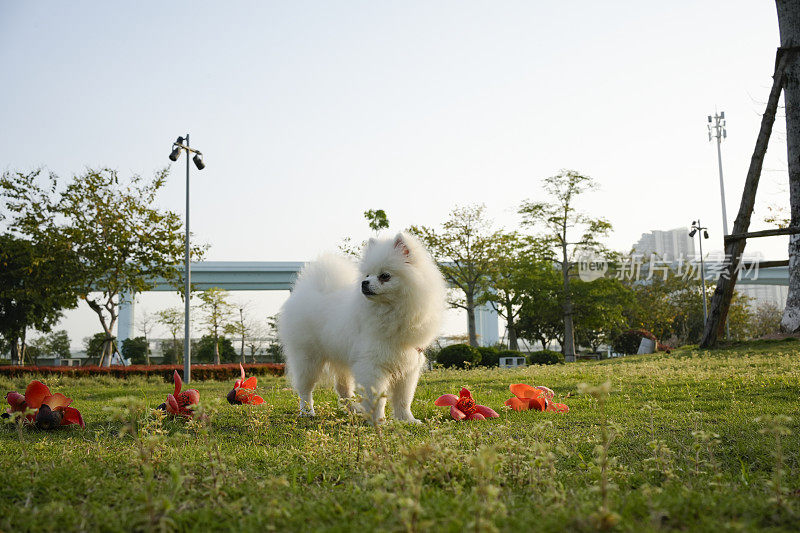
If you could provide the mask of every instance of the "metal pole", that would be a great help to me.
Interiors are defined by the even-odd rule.
[[[191,338],[190,329],[191,325],[190,310],[190,285],[191,281],[190,256],[190,153],[188,149],[186,151],[186,201],[185,222],[186,226],[185,247],[185,326],[184,349],[184,373],[183,380],[186,384],[191,382]],[[189,135],[187,132],[185,140],[187,149],[190,145],[189,142]]]
[[[704,267],[704,262],[702,244],[703,238],[702,229],[699,229],[698,232],[698,237],[700,244],[701,275],[702,285],[703,290],[702,295],[703,306],[704,320],[704,328],[707,321],[707,312],[706,289]],[[702,227],[699,219],[698,218],[697,226],[700,228]]]
[[[721,135],[719,125],[719,118],[717,118],[717,134],[718,164],[720,184],[722,209],[723,223],[723,231],[724,233],[723,238],[728,235],[727,217],[725,196],[721,155]]]
[[[724,111],[721,115],[715,112],[714,119],[714,127],[717,144],[718,158],[718,167],[720,183],[723,226],[723,245],[724,243],[724,237],[728,235],[727,214],[724,187],[723,173],[721,155],[721,140],[723,136],[724,125],[721,125],[721,121],[724,120]],[[726,316],[725,324],[726,338],[730,340],[730,332],[729,323]]]

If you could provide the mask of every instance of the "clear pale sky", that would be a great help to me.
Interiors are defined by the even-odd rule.
[[[602,189],[583,200],[583,208],[614,223],[610,246],[625,251],[646,231],[684,226],[699,216],[709,228],[711,249],[721,248],[721,212],[715,147],[707,140],[706,115],[723,109],[728,119],[728,138],[722,146],[730,226],[733,222],[771,80],[778,30],[774,2],[740,1],[702,2],[479,2],[471,1],[303,2],[72,2],[0,3],[0,126],[0,171],[44,167],[65,177],[89,167],[110,166],[124,174],[145,174],[169,164],[170,144],[188,131],[193,145],[204,152],[207,168],[192,175],[192,231],[210,246],[208,260],[308,260],[350,235],[358,242],[369,234],[362,211],[386,209],[394,231],[412,224],[438,225],[455,204],[485,203],[498,226],[516,227],[519,200],[541,198],[539,180],[567,167],[599,180]],[[788,207],[784,125],[781,111],[765,167],[752,229],[763,229],[767,206]],[[177,161],[160,205],[183,214],[185,161]],[[64,320],[74,345],[100,328],[90,311],[82,307]],[[753,241],[747,251],[761,250],[768,259],[786,258],[786,238]],[[258,312],[273,313],[287,294],[246,294],[235,298],[254,301]],[[166,295],[144,295],[138,308],[152,311],[179,302]],[[464,332],[465,320],[453,312],[446,332]]]

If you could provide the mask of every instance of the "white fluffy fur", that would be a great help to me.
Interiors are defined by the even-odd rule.
[[[417,422],[410,409],[424,359],[421,352],[438,334],[445,305],[445,283],[434,261],[416,238],[406,234],[399,234],[394,238],[369,241],[362,253],[363,260],[357,265],[344,257],[327,254],[304,266],[295,283],[292,294],[282,308],[278,319],[278,333],[284,347],[288,374],[301,400],[301,412],[314,417],[312,390],[322,376],[326,364],[332,370],[336,392],[344,399],[353,396],[356,384],[363,386],[375,423],[383,418],[387,394],[391,398],[394,418],[402,421]],[[362,291],[363,282],[373,294],[365,295]]]

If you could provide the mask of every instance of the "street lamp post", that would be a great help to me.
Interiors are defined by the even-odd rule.
[[[697,232],[701,233],[698,237],[700,245],[701,278],[703,290],[702,294],[704,325],[707,321],[707,311],[706,290],[704,266],[704,261],[702,245],[703,239],[708,239],[707,227],[702,227],[699,219],[696,221],[692,221],[692,229],[689,234],[692,239]]]
[[[195,154],[192,159],[199,171],[205,168],[201,152],[190,148],[188,132],[185,137],[179,137],[173,145],[173,149],[169,157],[172,162],[177,161],[182,150],[187,151],[186,164],[186,200],[185,223],[186,227],[185,246],[185,262],[184,266],[185,284],[185,325],[184,348],[184,373],[183,380],[187,383],[191,383],[191,370],[190,295],[191,274],[190,263],[190,168],[189,153]]]

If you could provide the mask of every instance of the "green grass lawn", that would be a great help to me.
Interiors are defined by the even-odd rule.
[[[233,382],[197,382],[207,420],[187,422],[163,419],[150,409],[164,401],[173,384],[154,379],[70,378],[44,380],[53,392],[64,392],[84,415],[86,429],[71,426],[48,432],[6,424],[0,427],[0,531],[248,530],[313,531],[433,530],[438,531],[588,531],[605,528],[626,531],[689,530],[799,530],[800,514],[800,342],[778,341],[745,344],[711,353],[685,348],[666,355],[634,356],[616,360],[505,370],[434,371],[423,375],[412,410],[424,423],[418,427],[388,422],[379,431],[340,408],[331,389],[317,391],[317,419],[298,418],[296,398],[283,378],[260,377],[258,389],[267,402],[260,407],[230,406],[223,400]],[[509,396],[508,385],[519,382],[549,386],[571,410],[568,414],[506,411],[500,408]],[[447,408],[432,405],[438,395],[457,392],[464,385],[478,402],[498,410],[501,418],[478,422],[453,422]],[[24,390],[28,380],[0,378],[0,391]],[[610,382],[610,393],[584,388]]]

